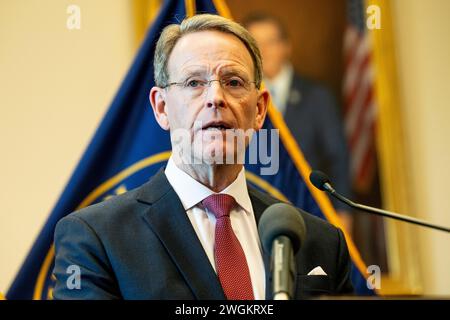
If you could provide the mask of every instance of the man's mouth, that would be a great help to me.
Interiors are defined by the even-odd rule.
[[[225,122],[221,121],[213,121],[215,122],[210,122],[206,124],[206,125],[202,127],[202,130],[207,131],[211,131],[216,130],[223,131],[234,128],[231,125]]]

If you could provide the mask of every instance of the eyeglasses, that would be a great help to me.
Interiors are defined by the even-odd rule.
[[[240,98],[244,97],[249,94],[252,88],[252,84],[257,84],[253,81],[247,81],[237,76],[232,76],[219,79],[212,80],[208,80],[203,78],[189,78],[184,81],[180,82],[172,82],[163,88],[166,88],[174,85],[180,87],[184,94],[191,98],[195,98],[203,95],[211,85],[215,81],[219,82],[222,89],[226,94],[235,98]]]

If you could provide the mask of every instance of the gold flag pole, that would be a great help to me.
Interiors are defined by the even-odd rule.
[[[373,49],[373,57],[375,72],[375,93],[378,112],[376,136],[380,178],[384,207],[389,210],[408,214],[412,212],[413,200],[408,195],[408,162],[406,158],[403,127],[403,118],[401,113],[395,53],[395,37],[391,9],[389,1],[383,0],[366,0],[366,9],[371,7],[379,12],[379,29],[369,30],[371,37]],[[381,294],[392,295],[419,294],[422,290],[418,258],[415,251],[417,247],[414,243],[415,239],[412,235],[410,226],[385,218],[386,241],[389,272],[389,276],[382,279]]]

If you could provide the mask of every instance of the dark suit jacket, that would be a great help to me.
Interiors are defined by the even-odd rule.
[[[136,189],[68,215],[57,224],[55,235],[56,258],[54,272],[56,283],[53,293],[54,299],[225,299],[220,283],[194,230],[176,193],[161,170],[147,183]],[[300,210],[307,228],[307,235],[304,245],[296,256],[298,273],[296,284],[296,299],[313,294],[335,294],[352,292],[349,255],[342,232],[330,224]],[[257,222],[265,209],[278,200],[249,187],[249,193]],[[70,265],[78,265],[81,271],[81,289],[68,289],[66,283],[70,274],[66,272]],[[266,297],[271,298],[271,283],[269,257],[264,255],[266,274]],[[305,276],[315,266],[321,266],[329,276]]]
[[[286,123],[300,147],[311,167],[328,173],[336,188],[341,193],[351,198],[351,189],[349,159],[349,154],[342,120],[335,100],[332,94],[324,87],[294,73],[284,116]],[[348,210],[347,206],[331,198],[335,207],[341,209]]]

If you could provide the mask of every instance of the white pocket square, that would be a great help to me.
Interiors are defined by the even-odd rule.
[[[325,271],[319,266],[316,267],[310,271],[307,275],[313,275],[311,276],[318,275],[327,275]]]

